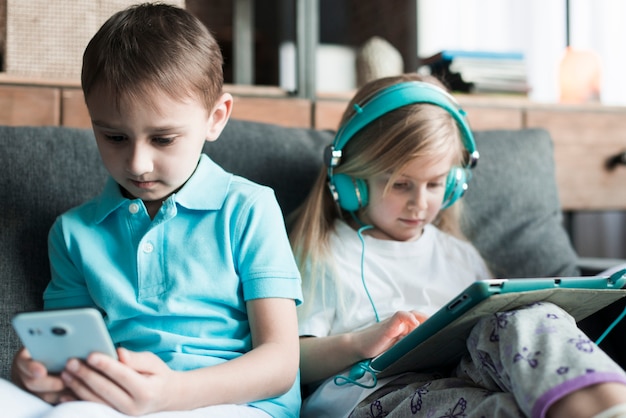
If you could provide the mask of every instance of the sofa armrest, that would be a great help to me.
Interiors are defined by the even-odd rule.
[[[626,259],[596,257],[579,257],[577,264],[581,271],[581,274],[585,276],[590,275],[606,274],[607,275],[618,270],[626,268]]]

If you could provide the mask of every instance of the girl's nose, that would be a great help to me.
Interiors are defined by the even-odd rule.
[[[419,211],[427,209],[428,205],[425,192],[420,190],[416,190],[414,194],[411,197],[408,203],[409,208],[413,210],[417,210]]]

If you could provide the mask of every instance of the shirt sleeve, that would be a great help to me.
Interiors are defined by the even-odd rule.
[[[247,207],[242,207],[238,214],[234,235],[238,237],[237,241],[235,259],[243,285],[244,300],[273,297],[294,299],[298,305],[302,302],[302,293],[300,281],[300,275],[290,245],[281,211],[272,190],[263,186],[246,200]]]
[[[95,306],[95,305],[88,291],[83,275],[72,260],[69,243],[71,239],[65,234],[64,227],[64,219],[62,215],[56,220],[51,229],[48,238],[48,248],[51,272],[51,280],[44,292],[44,309],[53,309]]]

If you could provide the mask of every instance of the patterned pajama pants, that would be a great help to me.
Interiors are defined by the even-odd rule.
[[[349,418],[401,417],[544,417],[548,407],[563,396],[590,385],[605,382],[626,382],[626,373],[580,330],[571,316],[555,305],[548,303],[537,303],[517,310],[494,314],[481,319],[473,329],[467,341],[468,352],[453,372],[445,375],[434,373],[417,373],[404,375],[382,387],[360,403]]]

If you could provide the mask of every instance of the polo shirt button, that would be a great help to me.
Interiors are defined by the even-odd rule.
[[[136,214],[139,210],[139,205],[136,203],[131,203],[129,206],[129,212],[132,214]]]
[[[142,248],[144,253],[151,253],[154,249],[153,243],[147,242],[143,244]]]

